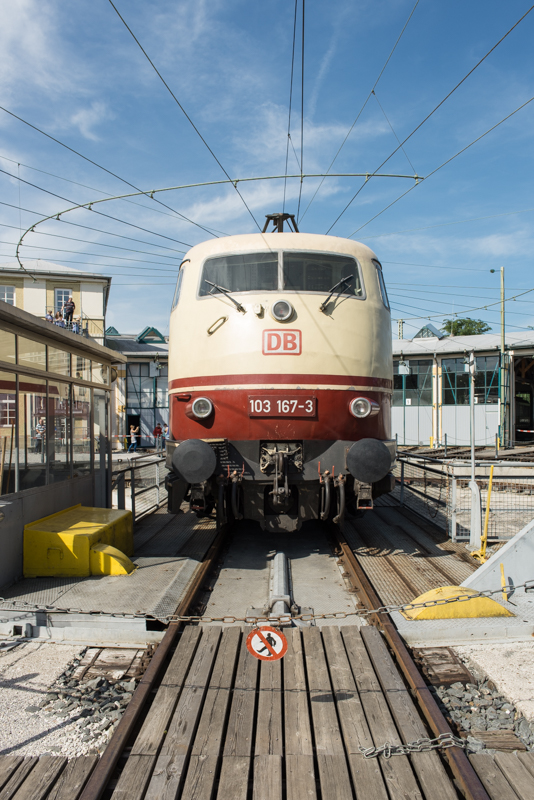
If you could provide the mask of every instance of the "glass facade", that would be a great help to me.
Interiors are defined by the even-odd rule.
[[[442,401],[444,405],[469,405],[470,398],[468,365],[465,358],[442,359]],[[488,356],[476,357],[475,392],[475,403],[480,404],[497,404],[499,397],[499,356]]]
[[[107,443],[109,438],[108,404],[110,371],[109,365],[70,353],[52,345],[48,345],[8,331],[0,330],[0,361],[12,363],[15,371],[0,370],[0,459],[3,452],[4,460],[1,476],[0,495],[55,483],[101,470],[99,496],[105,502],[107,488],[105,477]],[[74,379],[92,380],[93,386],[78,384],[69,380],[72,370]],[[43,371],[36,376],[35,369]]]
[[[393,395],[392,406],[432,406],[432,369],[433,363],[431,359],[417,360],[410,359],[402,362],[394,361]]]

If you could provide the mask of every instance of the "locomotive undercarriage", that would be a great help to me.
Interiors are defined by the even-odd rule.
[[[209,469],[210,475],[204,480],[198,480],[198,471],[188,475],[188,467],[177,458],[177,442],[167,442],[167,464],[174,474],[168,475],[169,511],[176,514],[184,500],[189,500],[190,508],[199,515],[211,514],[216,509],[218,525],[222,525],[232,519],[257,519],[263,530],[292,531],[299,529],[303,521],[310,519],[332,520],[338,524],[346,513],[353,514],[373,507],[373,499],[393,489],[394,477],[387,473],[378,480],[367,482],[358,479],[348,472],[348,453],[355,442],[300,442],[246,441],[242,442],[187,440],[190,447],[198,441],[198,452],[203,454],[207,462],[213,457],[206,446],[215,454],[214,469]],[[394,449],[387,443],[392,454],[391,464],[394,458]],[[188,465],[192,458],[188,450]]]

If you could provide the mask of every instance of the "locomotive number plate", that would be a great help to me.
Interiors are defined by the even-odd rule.
[[[294,395],[274,396],[252,395],[248,399],[248,409],[250,417],[314,417],[316,413],[316,399],[314,396]]]

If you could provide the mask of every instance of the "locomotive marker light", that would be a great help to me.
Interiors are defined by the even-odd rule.
[[[191,406],[191,411],[194,416],[199,419],[206,419],[212,414],[213,410],[213,404],[209,398],[203,397],[197,397],[193,402]]]
[[[361,419],[378,414],[380,409],[377,403],[366,398],[355,398],[350,402],[349,409],[352,415],[357,418]]]
[[[272,316],[278,321],[282,322],[286,322],[293,316],[294,310],[293,306],[288,301],[284,300],[279,300],[272,306],[271,311]]]

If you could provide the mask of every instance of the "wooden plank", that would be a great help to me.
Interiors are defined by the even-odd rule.
[[[286,756],[313,756],[313,745],[311,732],[310,715],[307,692],[303,651],[301,634],[299,628],[292,628],[287,631],[288,649],[283,661],[284,685],[285,751]],[[300,764],[305,762],[297,762],[300,769]]]
[[[2,789],[23,761],[23,757],[14,755],[5,755],[0,757],[0,790]]]
[[[131,753],[133,755],[151,755],[156,757],[163,741],[164,736],[179,698],[187,672],[193,659],[202,632],[199,627],[188,626],[182,635],[168,668],[170,675],[166,673],[142,727],[134,743]]]
[[[531,773],[524,765],[514,754],[510,753],[497,752],[494,757],[495,762],[505,777],[520,800],[532,800],[534,793],[534,782]]]
[[[392,714],[404,743],[415,741],[422,737],[427,737],[428,733],[383,641],[380,633],[376,628],[368,626],[361,629],[361,635],[370,657]],[[426,800],[457,800],[457,794],[446,772],[440,757],[435,750],[411,754],[410,759],[417,775]]]
[[[112,796],[112,800],[141,800],[144,796],[145,792],[153,772],[156,762],[156,755],[132,755],[131,753],[121,774]]]
[[[487,730],[483,731],[475,729],[465,733],[465,738],[470,735],[486,744],[486,748],[491,749],[505,751],[525,751],[526,747],[520,738],[511,730]]]
[[[174,800],[178,795],[185,779],[185,766],[190,753],[198,722],[204,697],[206,693],[221,634],[221,627],[208,627],[203,633],[190,669],[187,675],[182,692],[160,752],[146,794],[146,800]]]
[[[23,759],[17,770],[12,775],[0,792],[0,800],[10,800],[18,789],[23,783],[32,770],[36,767],[39,759],[35,757],[29,757]]]
[[[252,745],[258,669],[259,661],[249,653],[246,647],[246,636],[249,631],[245,631],[242,639],[227,730],[224,749],[224,756],[250,757]]]
[[[98,756],[84,756],[71,759],[61,774],[51,793],[48,795],[47,800],[78,800],[79,797],[88,779],[99,760]]]
[[[316,782],[313,756],[309,755],[286,755],[285,759],[286,775],[286,794],[287,800],[317,800]]]
[[[373,747],[372,739],[339,629],[334,626],[327,626],[322,631],[327,659],[346,751],[349,755],[349,765],[357,797],[367,800],[387,800],[387,793],[377,759],[365,759],[359,748]]]
[[[530,751],[526,753],[518,753],[517,756],[520,761],[531,773],[534,777],[534,752]]]
[[[253,800],[282,800],[282,755],[258,755],[254,758],[253,767]]]
[[[320,629],[316,627],[303,628],[302,634],[312,713],[312,718],[320,780],[322,797],[353,798],[348,768],[326,661]]]
[[[192,755],[220,755],[227,716],[231,699],[233,679],[242,630],[238,625],[224,628],[216,660],[206,696],[199,725],[193,745]]]
[[[401,740],[397,731],[358,629],[354,625],[340,628],[353,674],[375,746],[379,746],[385,743],[400,744]],[[378,760],[386,786],[391,797],[415,800],[423,800],[407,756],[396,756],[390,759],[380,756]]]
[[[67,764],[67,757],[43,756],[39,758],[38,762],[30,772],[28,776],[16,792],[16,796],[17,800],[43,800],[47,795],[52,787]]]
[[[219,758],[215,755],[192,755],[190,761],[187,771],[187,776],[181,796],[181,800],[207,800],[213,797],[214,786],[215,782]]]
[[[274,755],[283,756],[282,709],[282,688],[281,661],[272,662],[262,661],[260,665],[260,682],[257,712],[255,748],[255,756],[261,756]],[[256,772],[256,760],[254,766],[254,775]]]
[[[469,759],[491,800],[518,800],[517,796],[491,756],[486,754],[469,754]]]
[[[225,756],[222,761],[222,765],[217,796],[217,800],[246,800],[248,792],[248,785],[251,761],[251,757],[233,756]]]

